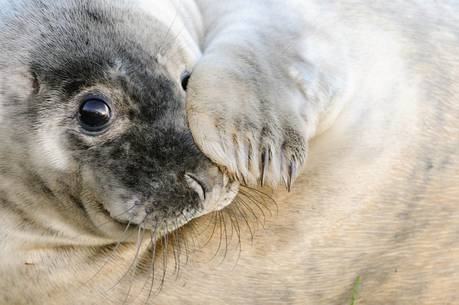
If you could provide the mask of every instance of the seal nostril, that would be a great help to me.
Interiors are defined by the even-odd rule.
[[[199,196],[202,201],[204,201],[206,198],[206,189],[204,183],[203,183],[197,178],[193,175],[188,173],[186,174],[185,175],[185,179],[190,188],[194,190]]]

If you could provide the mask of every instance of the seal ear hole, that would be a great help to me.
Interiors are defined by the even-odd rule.
[[[32,85],[33,93],[37,95],[40,90],[40,83],[37,75],[35,74],[37,73],[32,72]]]
[[[186,91],[187,91],[188,83],[191,76],[191,72],[187,71],[184,71],[181,76],[181,85],[183,90]]]

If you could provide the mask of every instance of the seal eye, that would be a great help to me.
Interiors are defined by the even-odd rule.
[[[188,71],[186,71],[182,73],[181,80],[181,84],[184,91],[188,90],[187,89],[189,80],[191,76],[191,73]]]
[[[80,124],[86,131],[95,132],[99,132],[105,129],[108,125],[112,116],[112,112],[108,104],[104,101],[100,99],[96,98],[91,98],[84,101],[81,105],[79,111],[79,118]]]

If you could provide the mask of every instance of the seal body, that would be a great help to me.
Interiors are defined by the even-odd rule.
[[[458,49],[457,4],[420,2],[298,1],[81,1],[1,1],[0,107],[1,173],[0,304],[347,304],[354,293],[360,304],[454,304],[458,298],[459,244],[457,240],[459,188],[459,164]],[[109,97],[116,115],[105,134],[87,136],[74,118],[84,97],[96,89],[98,96]],[[278,205],[275,209],[265,189],[242,188],[237,199],[223,211],[197,217],[222,208],[231,201],[236,189],[207,158],[226,168],[229,174],[249,186],[284,183],[292,192],[277,190],[271,195]],[[186,96],[178,87],[183,70],[192,71]],[[355,294],[355,283],[359,276],[363,285]],[[186,173],[198,179],[186,180]]]
[[[212,276],[211,282],[219,282],[213,288],[225,287],[223,304],[248,304],[349,304],[356,279],[360,277],[362,281],[357,304],[455,304],[459,296],[455,288],[459,283],[456,275],[459,269],[457,233],[459,192],[458,183],[458,98],[459,46],[457,20],[458,4],[452,0],[439,3],[416,1],[412,2],[318,1],[234,1],[224,6],[207,0],[204,6],[225,12],[223,17],[208,10],[207,20],[212,24],[203,57],[196,65],[190,84],[188,103],[190,123],[196,141],[211,159],[225,166],[238,178],[248,184],[285,184],[291,193],[276,193],[280,212],[255,239],[255,247],[243,250],[237,272],[222,283],[220,274]],[[199,296],[210,300],[210,289]],[[208,286],[199,282],[194,288]]]

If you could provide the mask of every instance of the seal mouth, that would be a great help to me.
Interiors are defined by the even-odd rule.
[[[83,197],[83,202],[90,220],[95,229],[103,235],[117,240],[125,234],[129,229],[140,229],[152,232],[157,231],[159,236],[169,233],[185,225],[195,219],[210,213],[221,210],[230,205],[236,197],[239,191],[239,183],[222,174],[209,189],[206,179],[203,181],[197,177],[190,174],[185,176],[185,182],[190,190],[194,191],[198,200],[191,205],[178,196],[177,197],[181,202],[167,204],[162,197],[160,203],[155,204],[155,198],[151,197],[145,198],[145,195],[133,192],[122,187],[111,187],[109,192],[102,188],[98,189],[89,188]],[[161,193],[156,193],[155,196],[161,196]]]
[[[146,214],[142,221],[135,221],[132,219],[121,218],[121,214],[116,215],[112,212],[101,202],[97,201],[96,205],[98,206],[99,213],[103,214],[104,223],[96,224],[96,227],[100,228],[111,224],[118,228],[117,232],[110,232],[113,234],[118,235],[118,233],[124,235],[123,240],[127,242],[130,240],[135,241],[134,233],[140,230],[151,231],[158,239],[163,237],[163,236],[171,233],[181,227],[185,225],[196,217],[185,219],[185,217],[178,217],[172,221],[172,220],[166,218],[160,219],[156,216],[154,221],[154,225],[147,223],[147,221],[153,213],[149,214]],[[134,206],[130,208],[133,210],[136,206]],[[139,204],[137,206],[140,207],[143,205]],[[126,211],[124,214],[128,213],[130,211]],[[131,234],[127,232],[131,230]]]
[[[145,204],[136,199],[133,199],[131,204],[125,204],[130,207],[119,213],[110,209],[111,208],[99,200],[94,203],[105,220],[103,224],[95,225],[98,227],[110,224],[111,223],[120,228],[125,228],[121,231],[125,232],[130,228],[134,230],[140,229],[153,232],[159,238],[174,231],[190,222],[192,220],[206,214],[203,207],[194,211],[184,211],[178,212],[173,216],[160,215],[161,213],[145,207]]]

